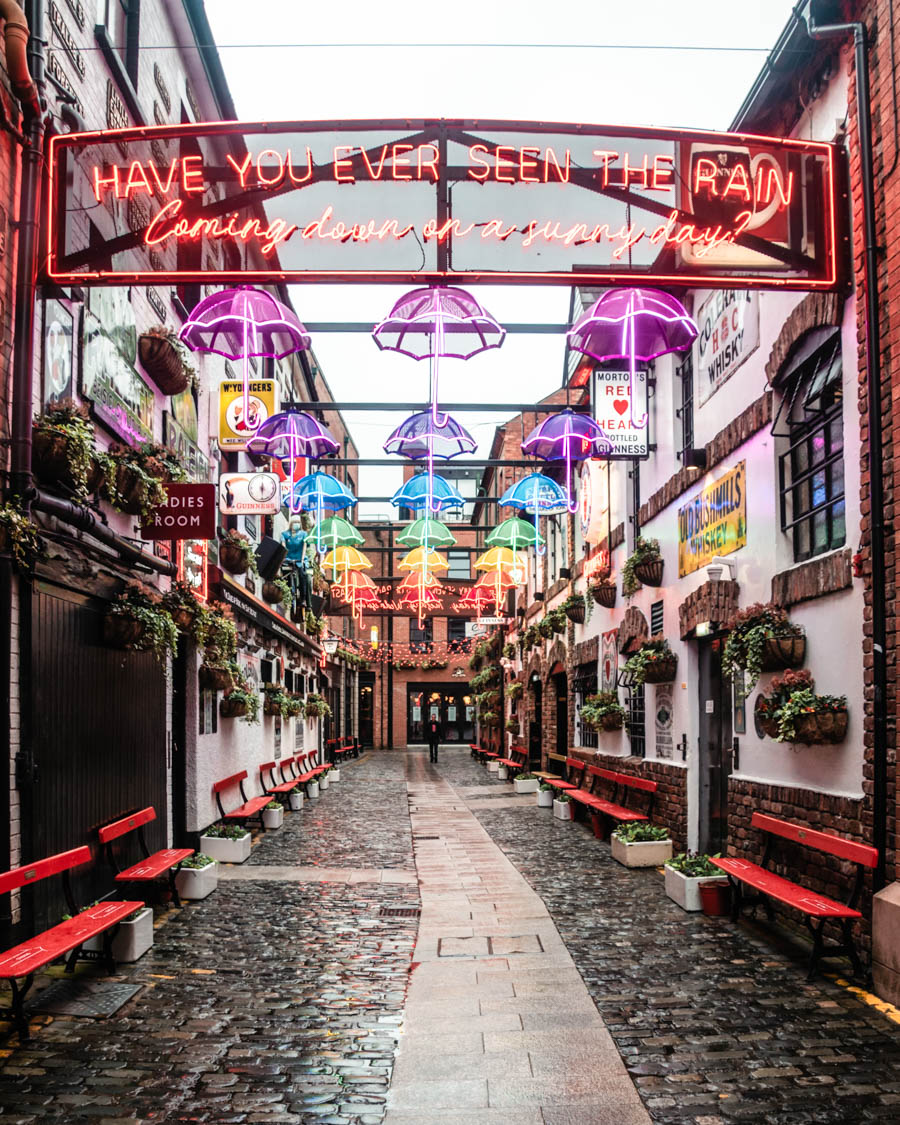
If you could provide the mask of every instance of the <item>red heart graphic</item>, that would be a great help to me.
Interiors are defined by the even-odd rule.
[[[627,400],[623,399],[615,399],[612,404],[617,413],[621,415],[627,410],[628,406]]]

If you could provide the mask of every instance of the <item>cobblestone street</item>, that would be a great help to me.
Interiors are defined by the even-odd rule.
[[[623,869],[585,825],[561,822],[472,761],[465,748],[443,748],[436,768],[416,750],[370,754],[345,766],[341,782],[287,818],[282,830],[259,837],[247,865],[222,868],[214,896],[160,916],[154,948],[133,966],[120,966],[115,981],[141,986],[134,998],[106,1020],[35,1014],[32,1040],[21,1046],[13,1035],[2,1046],[0,1125],[58,1122],[319,1122],[323,1125],[447,1125],[452,1122],[539,1125],[627,1125],[650,1121],[703,1125],[886,1122],[900,1119],[900,1027],[838,982],[806,983],[802,947],[765,927],[685,914],[665,897],[660,873]],[[102,976],[86,965],[78,977]],[[60,977],[57,967],[38,987]]]

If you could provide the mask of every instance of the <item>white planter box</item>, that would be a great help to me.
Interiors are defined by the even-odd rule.
[[[554,802],[554,796],[552,791],[540,791],[539,788],[536,795],[537,797],[537,805],[540,807],[544,807],[551,808]]]
[[[613,858],[628,867],[656,867],[661,866],[673,855],[673,845],[671,839],[630,843],[623,843],[614,834],[611,838],[611,851]]]
[[[323,774],[319,776],[319,785],[321,790],[323,791],[329,788],[330,779],[330,775]]]
[[[563,820],[573,820],[573,809],[571,801],[562,802],[554,798],[552,807],[554,817]]]
[[[153,910],[147,906],[135,919],[121,922],[113,938],[111,947],[113,959],[118,963],[128,963],[136,961],[154,945]],[[99,935],[84,942],[83,948],[87,951],[103,952],[103,936]]]
[[[501,764],[498,768],[498,775],[499,779],[508,780],[508,767]]]
[[[308,783],[306,795],[310,799],[318,799],[320,791],[318,781],[313,781]]]
[[[523,780],[514,780],[515,793],[527,793],[538,792],[540,782],[538,778]]]
[[[329,774],[329,778],[331,782],[335,783],[340,782],[340,768],[334,767]]]
[[[489,772],[497,773],[500,768],[499,763],[495,760],[488,760],[488,768]]]
[[[278,829],[282,826],[284,818],[284,809],[283,807],[276,809],[263,809],[262,817],[265,830],[274,830]]]
[[[700,911],[702,907],[700,892],[700,886],[705,883],[721,879],[722,876],[716,875],[701,877],[689,877],[666,865],[665,870],[665,891],[668,897],[678,904],[684,911]]]
[[[304,797],[303,791],[298,788],[288,793],[289,805],[291,811],[298,811],[302,810]]]
[[[251,848],[251,836],[248,830],[244,836],[237,839],[232,839],[204,836],[200,836],[200,852],[220,862],[235,863],[242,863],[250,856]]]
[[[183,867],[176,875],[176,886],[182,899],[189,900],[202,900],[209,896],[217,887],[218,875],[218,864],[214,862],[205,867],[196,869]],[[204,855],[210,853],[204,851]]]

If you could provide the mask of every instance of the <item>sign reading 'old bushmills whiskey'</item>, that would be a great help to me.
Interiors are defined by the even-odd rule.
[[[651,282],[724,288],[834,288],[836,275],[835,146],[813,141],[678,130],[442,119],[343,122],[223,123],[132,128],[53,136],[48,156],[53,204],[49,207],[47,273],[58,282],[128,283],[237,282],[288,280],[438,281],[452,279],[582,283]],[[160,146],[160,141],[187,140],[190,144]]]

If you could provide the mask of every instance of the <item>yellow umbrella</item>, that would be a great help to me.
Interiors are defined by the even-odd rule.
[[[342,570],[344,574],[344,591],[346,597],[350,588],[347,577],[350,571],[357,571],[365,569],[371,569],[373,565],[365,555],[352,546],[341,546],[334,549],[326,555],[323,561],[323,566],[331,566],[335,579],[338,570]]]
[[[413,570],[420,569],[427,574],[433,569],[449,569],[449,563],[447,559],[431,548],[417,547],[407,553],[398,565],[399,569]]]
[[[525,559],[509,548],[505,547],[492,547],[474,562],[474,569],[489,572],[503,573],[508,576],[517,584],[524,583],[527,579],[527,564]]]

